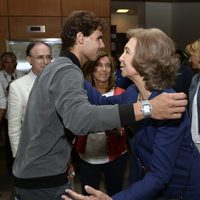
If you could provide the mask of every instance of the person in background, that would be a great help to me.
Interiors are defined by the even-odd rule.
[[[28,101],[18,148],[13,167],[13,171],[15,188],[21,200],[50,200],[59,200],[65,189],[70,187],[68,179],[66,177],[66,171],[70,157],[72,146],[71,142],[67,138],[70,133],[86,135],[89,132],[93,132],[109,130],[126,126],[144,118],[144,114],[140,111],[141,107],[141,103],[137,103],[126,105],[114,105],[100,106],[92,105],[88,100],[87,92],[84,88],[84,76],[81,68],[88,60],[96,60],[98,52],[105,46],[102,39],[105,28],[105,23],[103,19],[99,18],[93,13],[85,11],[73,11],[67,18],[61,34],[62,44],[60,56],[47,66],[45,67],[43,71],[36,79],[30,94]],[[165,94],[159,96],[149,102],[153,108],[151,114],[153,118],[161,119],[166,117],[169,118],[180,118],[187,104],[186,96],[182,93],[173,95]]]
[[[85,186],[86,191],[91,195],[85,196],[68,189],[66,191],[69,196],[61,196],[66,200],[72,199],[79,200],[113,200],[154,199],[164,200],[175,199],[195,200],[199,198],[200,192],[200,170],[200,155],[192,140],[190,128],[190,122],[187,111],[186,111],[181,119],[169,120],[153,120],[146,112],[146,119],[140,121],[135,125],[136,131],[134,140],[130,141],[132,151],[137,159],[137,164],[138,180],[130,185],[128,188],[110,197],[110,196],[89,186]],[[125,46],[124,51],[120,58],[122,75],[131,79],[135,84],[135,89],[138,94],[135,101],[147,101],[154,98],[163,92],[172,93],[176,92],[171,87],[173,86],[179,66],[179,62],[175,53],[175,49],[173,41],[163,32],[157,28],[147,29],[138,28],[140,29],[130,29],[127,34],[129,40]],[[143,102],[144,108],[147,112],[148,107],[145,102]]]
[[[191,127],[192,137],[199,151],[200,151],[200,91],[200,74],[199,72],[193,77],[189,90],[189,109],[191,120]],[[185,49],[189,57],[189,61],[193,69],[196,70],[200,71],[200,39],[198,39],[193,42],[187,45]]]
[[[176,92],[184,92],[189,98],[189,89],[191,82],[192,78],[194,75],[195,74],[191,67],[192,66],[189,66],[187,54],[183,51],[179,49],[176,50],[176,55],[177,55],[180,61],[180,67],[176,77],[175,84],[173,87],[174,88]]]
[[[3,69],[0,72],[0,81],[1,81],[7,97],[8,87],[10,83],[11,82],[20,77],[24,75],[24,73],[16,69],[17,65],[17,58],[15,54],[11,52],[5,52],[1,54],[1,64]]]
[[[3,99],[1,105],[0,103],[0,107],[2,115],[2,117],[5,113],[7,108],[7,101],[8,89],[10,82],[11,82],[16,79],[24,75],[23,73],[17,70],[16,71],[17,62],[17,58],[15,54],[11,52],[5,52],[1,54],[1,61],[0,82],[1,86],[0,87],[1,95],[1,99]]]
[[[35,80],[37,76],[45,66],[51,62],[52,58],[52,52],[51,47],[47,44],[43,42],[37,41],[28,44],[26,51],[26,56],[29,63],[32,67],[29,73],[26,75],[12,82],[9,87],[8,104],[8,111],[7,109],[8,117],[8,131],[13,157],[17,156],[16,155],[18,144],[22,129],[22,124],[23,124],[26,107],[29,95]]]
[[[11,174],[12,172],[12,168],[13,160],[12,153],[9,140],[8,133],[8,129],[7,110],[7,99],[9,87],[9,84],[16,79],[23,76],[25,74],[24,73],[16,69],[17,65],[17,58],[15,54],[11,52],[5,52],[1,54],[1,64],[3,69],[0,72],[0,84],[3,91],[1,94],[1,99],[0,112],[3,117],[2,116],[1,125],[1,129],[0,127],[1,134],[5,135],[5,144],[6,152],[5,150],[6,155],[7,169],[8,172],[6,173]]]
[[[79,163],[80,177],[82,189],[82,193],[86,194],[84,187],[86,185],[90,185],[95,188],[99,189],[102,173],[105,181],[105,186],[106,190],[109,195],[113,195],[118,192],[122,190],[123,186],[123,181],[127,160],[127,152],[126,137],[124,129],[120,129],[116,128],[116,129],[95,134],[89,134],[86,136],[76,136],[75,148],[78,153],[80,158]],[[85,78],[87,80],[103,95],[108,97],[109,96],[118,95],[125,91],[123,88],[115,87],[114,78],[114,64],[110,55],[106,52],[100,51],[97,56],[97,60],[86,63],[83,67]]]

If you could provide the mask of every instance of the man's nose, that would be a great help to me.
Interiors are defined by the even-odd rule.
[[[100,47],[101,49],[105,48],[105,45],[102,39]]]

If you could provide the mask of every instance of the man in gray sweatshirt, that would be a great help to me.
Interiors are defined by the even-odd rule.
[[[14,180],[16,191],[22,200],[56,200],[61,199],[61,196],[65,189],[69,187],[66,172],[68,162],[70,158],[71,148],[71,143],[66,139],[70,132],[76,135],[80,134],[84,135],[90,132],[97,132],[133,124],[137,121],[146,117],[152,117],[157,119],[170,118],[180,118],[187,102],[185,94],[163,94],[144,105],[138,103],[127,105],[110,105],[100,106],[92,105],[88,100],[87,92],[84,88],[84,79],[81,66],[89,60],[95,60],[100,49],[104,48],[103,40],[104,22],[92,13],[84,11],[77,11],[69,15],[67,19],[61,36],[62,40],[62,47],[60,57],[46,67],[43,71],[37,78],[32,89],[27,106],[23,127],[18,149],[13,168]]]

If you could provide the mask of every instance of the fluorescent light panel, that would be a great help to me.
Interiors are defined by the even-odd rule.
[[[117,8],[116,13],[128,13],[129,11],[129,9],[118,9]]]

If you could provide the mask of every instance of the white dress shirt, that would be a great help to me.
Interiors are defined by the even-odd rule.
[[[1,70],[3,71],[0,71],[0,108],[5,109],[7,108],[7,101],[8,91],[7,89],[10,83],[12,82],[11,75],[9,75],[5,70]],[[18,78],[23,76],[24,74],[24,73],[17,70],[16,70],[14,74],[13,75],[14,80]],[[6,115],[5,117],[7,118],[7,113],[4,115]]]

